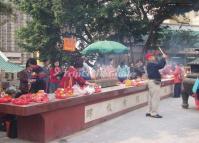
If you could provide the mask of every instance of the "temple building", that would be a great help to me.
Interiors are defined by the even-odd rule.
[[[16,30],[17,30],[22,27],[26,25],[26,22],[30,20],[30,17],[18,11],[16,11],[15,14],[16,17],[13,19],[7,16],[0,16],[0,21],[2,21],[6,19],[8,19],[8,21],[2,25],[0,27],[0,51],[2,51],[10,61],[10,62],[19,64],[23,64],[24,65],[27,59],[32,56],[31,53],[26,52],[21,48],[18,46],[17,41],[16,34]]]

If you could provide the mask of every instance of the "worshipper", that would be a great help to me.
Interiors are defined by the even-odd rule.
[[[44,60],[43,61],[44,66],[42,67],[43,69],[43,71],[45,75],[44,79],[46,86],[45,92],[48,93],[49,93],[49,89],[50,83],[49,85],[50,75],[50,65],[49,60],[46,59]]]
[[[61,78],[60,79],[60,75],[62,71],[61,72],[61,67],[59,65],[59,61],[55,61],[52,66],[50,70],[50,86],[49,93],[54,93],[55,90],[59,87],[59,83]]]
[[[85,59],[83,63],[83,67],[79,70],[81,77],[82,77],[86,80],[91,80],[91,72],[90,68],[92,68],[88,65],[90,65],[88,59]]]
[[[23,94],[25,94],[29,92],[30,88],[31,81],[32,82],[34,81],[32,80],[31,79],[31,75],[33,68],[36,63],[34,59],[32,58],[31,58],[27,60],[26,64],[26,68],[18,73],[17,75],[19,79],[20,82],[19,87],[20,93],[16,96],[18,97]]]
[[[36,58],[35,60],[33,57],[32,61],[33,59],[34,63],[32,70],[31,77],[30,83],[31,81],[30,87],[30,91],[28,92],[32,93],[36,93],[40,90],[44,90],[44,92],[46,88],[46,84],[44,79],[46,75],[45,74],[43,70],[43,68],[38,65],[37,64]]]
[[[176,98],[179,98],[181,94],[181,89],[183,78],[183,73],[181,68],[178,63],[175,65],[175,69],[173,73],[174,77],[174,96],[172,97]]]
[[[149,81],[148,82],[149,93],[148,96],[148,112],[146,114],[147,117],[160,118],[162,118],[163,117],[158,114],[159,103],[160,101],[159,88],[160,90],[161,76],[159,70],[163,68],[164,68],[165,64],[166,64],[166,60],[164,60],[168,57],[164,54],[163,54],[161,59],[160,60],[156,60],[155,56],[153,54],[149,53],[145,55],[147,56],[145,57],[148,62],[147,63],[147,73]]]
[[[83,66],[83,59],[81,58],[77,58],[79,59],[73,59],[75,60],[71,62],[71,66],[68,68],[60,82],[60,84],[59,84],[61,88],[72,88],[73,85],[77,84],[81,87],[84,87],[86,85],[93,85],[94,87],[95,83],[91,83],[87,81],[82,77],[81,76],[79,73],[79,71]]]
[[[133,62],[130,64],[130,79],[133,80],[131,79],[136,79],[137,76],[135,70],[135,66]]]
[[[128,78],[130,74],[130,68],[124,63],[126,62],[121,62],[119,66],[118,64],[117,71],[117,76],[119,81],[122,82],[123,82],[128,79]]]

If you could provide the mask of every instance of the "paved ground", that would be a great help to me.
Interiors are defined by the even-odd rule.
[[[157,119],[146,117],[145,116],[146,107],[142,108],[119,117],[103,123],[96,126],[67,137],[53,141],[52,143],[199,143],[199,111],[195,109],[194,102],[192,98],[190,101],[190,109],[186,110],[181,108],[181,98],[169,98],[162,101],[160,108],[160,113],[164,117],[161,119]],[[14,140],[8,139],[5,135],[1,133],[0,136],[0,143],[27,143],[20,140]]]

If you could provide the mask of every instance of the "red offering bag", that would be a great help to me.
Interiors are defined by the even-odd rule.
[[[63,86],[65,87],[63,88],[58,88],[55,92],[55,97],[58,99],[63,99],[67,98],[71,96],[73,96],[72,82],[72,78],[70,76],[69,85],[68,87]]]
[[[12,102],[13,104],[20,105],[28,105],[30,102],[29,101],[24,99],[16,98],[17,99],[13,99]]]
[[[199,101],[195,96],[195,100],[196,108],[197,109],[199,110]]]
[[[199,110],[199,102],[198,95],[196,93],[192,95],[195,99],[195,104],[197,109]]]
[[[73,96],[73,92],[72,83],[72,77],[70,77],[69,84],[69,86],[68,87],[64,87],[66,95],[69,96]]]
[[[97,85],[93,87],[95,88],[95,93],[100,93],[101,91],[101,86]]]
[[[33,95],[34,94],[29,93],[28,94],[24,94],[19,97],[21,99],[26,100],[30,102],[33,102],[33,97],[32,99]]]
[[[39,96],[35,98],[34,102],[39,103],[45,103],[49,102],[49,99],[47,95],[43,96],[40,96],[39,98]]]
[[[199,100],[197,98],[197,94],[195,93],[193,93],[192,96],[195,100],[196,109],[198,109],[199,111]]]
[[[12,101],[12,97],[10,96],[5,96],[0,98],[0,103],[8,103]]]
[[[195,104],[197,109],[199,110],[199,100],[195,98]]]
[[[32,102],[40,103],[44,103],[49,102],[48,94],[43,91],[44,90],[39,90],[37,93],[32,95]]]

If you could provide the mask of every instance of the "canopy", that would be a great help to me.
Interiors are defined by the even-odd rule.
[[[0,70],[4,70],[6,72],[12,73],[16,73],[22,70],[24,69],[20,66],[16,64],[10,63],[9,61],[5,61],[4,58],[3,59],[0,55]]]
[[[94,43],[93,43],[87,47],[82,51],[82,54],[86,55],[94,53],[105,54],[124,54],[128,53],[128,48],[122,44],[114,41],[99,41]]]
[[[196,59],[188,63],[188,65],[199,65],[199,58],[196,58]]]

